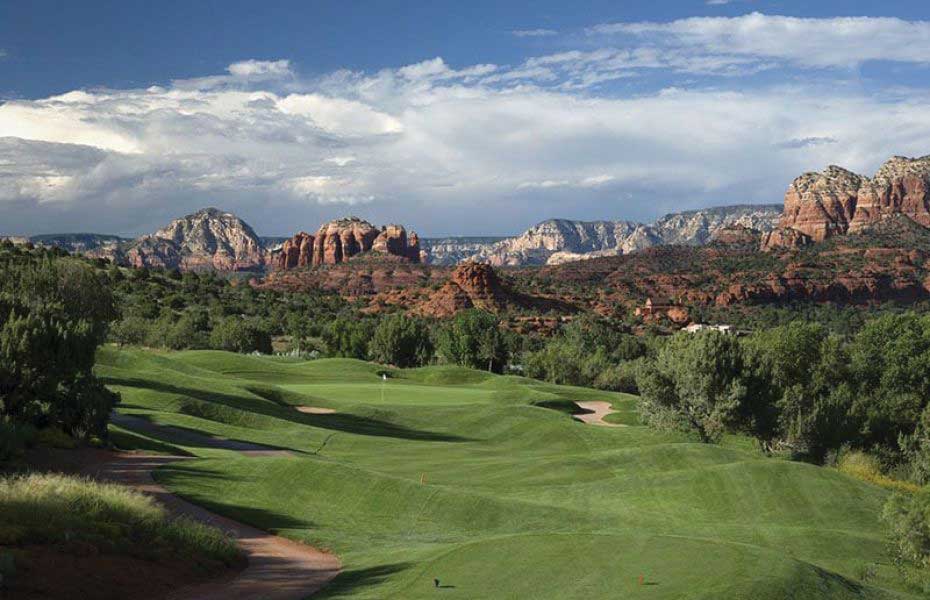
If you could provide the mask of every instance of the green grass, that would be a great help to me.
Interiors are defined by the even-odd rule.
[[[239,552],[234,542],[218,530],[185,518],[170,518],[167,512],[150,497],[120,485],[101,483],[77,477],[49,474],[32,474],[0,478],[0,545],[51,544],[71,546],[84,555],[88,552],[123,554],[151,559],[182,557],[209,569],[219,564],[231,565],[239,561]]]
[[[157,479],[174,491],[213,510],[291,538],[333,550],[342,558],[346,570],[321,596],[325,598],[434,598],[433,578],[442,580],[444,598],[909,598],[888,558],[877,515],[889,491],[834,470],[765,457],[745,438],[729,437],[720,446],[704,445],[677,434],[657,432],[639,425],[635,397],[446,367],[390,371],[390,379],[382,383],[379,366],[352,360],[287,361],[214,352],[161,353],[106,349],[99,356],[97,373],[123,396],[122,412],[146,416],[156,423],[197,430],[207,434],[290,449],[293,457],[245,457],[230,451],[180,444],[167,429],[161,441],[200,457],[158,470]],[[570,419],[573,400],[607,400],[618,412],[607,418],[630,426],[622,428],[591,427]],[[333,408],[336,414],[314,416],[295,411],[297,404]]]

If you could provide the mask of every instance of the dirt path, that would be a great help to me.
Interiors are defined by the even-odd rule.
[[[149,456],[124,453],[107,453],[104,459],[85,469],[86,474],[127,485],[154,497],[171,511],[223,529],[236,538],[248,560],[248,566],[234,577],[180,589],[167,596],[171,600],[301,600],[320,590],[341,571],[341,563],[336,556],[274,535],[216,514],[175,496],[152,479],[152,469],[168,463],[188,459],[181,457]]]
[[[605,422],[603,418],[608,415],[615,412],[609,402],[603,401],[575,401],[576,405],[583,410],[590,411],[586,413],[573,415],[573,419],[589,424],[608,427],[625,427],[628,425],[622,424]]]

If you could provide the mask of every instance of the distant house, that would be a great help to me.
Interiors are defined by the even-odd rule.
[[[730,325],[723,324],[719,325],[715,325],[696,323],[692,323],[682,329],[689,333],[695,333],[699,331],[718,331],[722,333],[736,333],[736,330]]]
[[[669,300],[664,302],[656,301],[651,297],[646,299],[645,303],[641,306],[635,309],[635,315],[641,317],[645,321],[657,321],[665,317],[674,323],[679,324],[687,323],[689,319],[688,309],[679,303]]]

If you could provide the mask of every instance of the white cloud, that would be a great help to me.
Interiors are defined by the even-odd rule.
[[[770,60],[782,60],[810,67],[851,67],[873,59],[930,65],[930,21],[908,21],[897,18],[869,17],[802,18],[754,13],[738,17],[694,17],[662,23],[652,22],[626,22],[602,24],[589,28],[590,35],[634,37],[657,45],[701,53],[753,57]]]
[[[233,76],[241,78],[254,78],[265,77],[274,78],[288,76],[292,75],[290,64],[290,60],[264,61],[251,59],[230,64],[226,70]]]
[[[510,31],[513,36],[522,38],[527,37],[544,37],[558,35],[557,31],[551,29],[539,28],[534,29],[514,30]]]

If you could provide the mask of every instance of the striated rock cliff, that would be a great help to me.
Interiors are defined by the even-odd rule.
[[[355,217],[351,217],[331,221],[322,225],[314,236],[302,231],[282,244],[280,251],[276,252],[273,262],[275,269],[284,270],[310,266],[331,265],[342,263],[359,254],[367,252],[373,252],[399,257],[414,263],[420,262],[420,252],[418,235],[412,231],[408,234],[404,226],[392,224],[379,229],[370,223]]]
[[[124,261],[134,267],[175,268],[186,270],[250,271],[263,269],[266,263],[266,252],[258,237],[249,225],[234,215],[214,208],[207,208],[173,221],[166,227],[150,235],[142,236],[131,243],[124,253]]]
[[[448,317],[462,310],[477,308],[495,313],[501,312],[507,305],[507,293],[493,268],[489,265],[481,263],[467,263],[459,266],[453,271],[448,281],[427,300],[416,312],[435,317]]]
[[[542,222],[519,236],[505,239],[479,250],[467,259],[477,262],[486,262],[495,266],[508,265],[516,266],[546,264],[560,264],[591,258],[620,255],[655,246],[668,244],[701,245],[710,241],[716,231],[727,226],[738,225],[767,232],[775,226],[782,207],[774,205],[738,205],[668,214],[650,225],[626,221],[597,221],[587,222],[555,219]]]
[[[896,156],[885,163],[871,179],[832,165],[820,173],[806,173],[794,180],[786,192],[784,210],[779,222],[780,233],[774,233],[763,240],[762,247],[767,250],[782,247],[794,247],[812,241],[821,241],[834,236],[860,232],[871,225],[890,215],[904,215],[920,225],[930,228],[930,156],[915,159]]]

